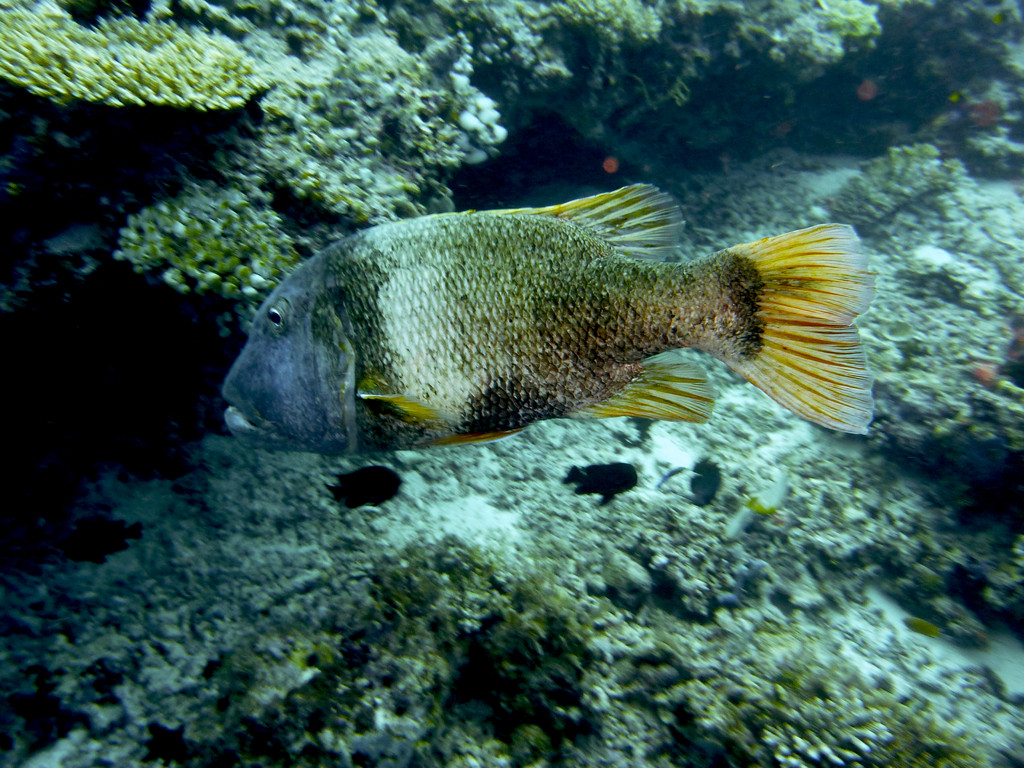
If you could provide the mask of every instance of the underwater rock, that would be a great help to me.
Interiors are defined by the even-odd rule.
[[[632,610],[637,609],[651,593],[654,587],[653,579],[649,572],[638,562],[622,552],[613,552],[604,563],[601,574],[604,580],[608,597]]]
[[[362,468],[350,473],[338,475],[336,485],[326,485],[334,497],[335,501],[343,502],[349,509],[365,505],[377,505],[395,496],[401,484],[401,479],[397,473],[385,466],[375,465]]]
[[[572,467],[563,482],[569,484],[576,484],[575,493],[579,495],[595,493],[601,495],[600,505],[606,504],[617,494],[633,488],[637,481],[637,474],[635,469],[632,465],[625,463],[611,463],[590,465],[585,467]]]

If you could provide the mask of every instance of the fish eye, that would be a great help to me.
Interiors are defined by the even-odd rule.
[[[276,330],[282,330],[284,326],[288,308],[287,301],[283,301],[268,308],[267,313],[267,318]]]

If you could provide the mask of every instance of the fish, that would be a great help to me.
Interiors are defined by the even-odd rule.
[[[709,458],[701,458],[693,468],[693,475],[690,482],[691,499],[694,504],[700,506],[707,506],[713,501],[721,485],[721,472],[716,463]]]
[[[122,520],[110,519],[99,516],[92,516],[76,522],[73,531],[59,544],[64,554],[70,560],[82,562],[104,563],[109,555],[125,550],[129,547],[128,539],[140,539],[142,535],[142,525],[139,521],[129,525]]]
[[[576,485],[575,491],[576,495],[591,494],[601,494],[600,506],[606,504],[616,495],[632,488],[636,485],[638,477],[636,470],[633,466],[627,463],[617,462],[618,463],[587,465],[583,467],[573,466],[562,482]]]
[[[372,465],[344,474],[337,475],[337,484],[326,484],[336,502],[343,503],[350,509],[365,505],[378,505],[392,498],[397,494],[402,481],[399,475],[389,467],[378,465]]]
[[[677,251],[681,212],[672,197],[652,185],[640,184],[547,207],[445,213],[385,223],[358,231],[324,248],[278,284],[256,313],[247,341],[222,383],[229,431],[260,446],[338,454],[478,443],[504,438],[544,419],[629,417],[692,422],[708,420],[715,397],[702,370],[676,351],[690,346],[718,358],[788,409],[816,424],[845,433],[864,434],[872,417],[871,378],[855,321],[868,307],[875,285],[853,228],[840,224],[824,224],[736,246],[686,261],[668,261]]]
[[[940,627],[926,620],[916,617],[905,617],[903,620],[904,625],[913,632],[929,637],[935,638],[942,636],[942,631]]]

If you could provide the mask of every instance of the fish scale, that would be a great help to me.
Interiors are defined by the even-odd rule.
[[[529,402],[542,381],[557,382],[573,403],[587,403],[609,387],[595,377],[621,367],[623,354],[613,356],[607,328],[621,325],[611,290],[594,290],[593,278],[616,279],[609,270],[588,270],[588,262],[617,257],[606,244],[577,232],[566,238],[566,223],[521,215],[517,216],[432,217],[375,229],[353,239],[347,252],[332,266],[356,318],[377,312],[384,318],[379,335],[357,333],[352,342],[366,353],[365,364],[395,389],[446,414],[462,412],[462,420],[482,424],[488,417],[483,405],[466,413],[466,403],[485,400],[498,422],[515,422],[512,387],[516,387]],[[378,281],[366,279],[366,261],[386,266]],[[531,241],[526,249],[532,270],[522,268],[523,255],[513,244],[525,237]],[[623,336],[617,339],[619,348],[634,348],[637,340]],[[447,284],[434,277],[443,272],[452,277]],[[547,408],[549,415],[561,415],[562,408]],[[390,247],[395,240],[406,244],[406,248]]]

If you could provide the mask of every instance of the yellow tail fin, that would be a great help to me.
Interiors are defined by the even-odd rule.
[[[859,241],[851,226],[826,224],[730,248],[729,253],[748,258],[757,268],[764,285],[758,302],[758,315],[763,324],[760,352],[744,360],[725,360],[731,367],[784,406],[810,421],[839,431],[864,434],[872,417],[871,379],[854,319],[867,309],[874,292],[874,280],[859,249]]]

